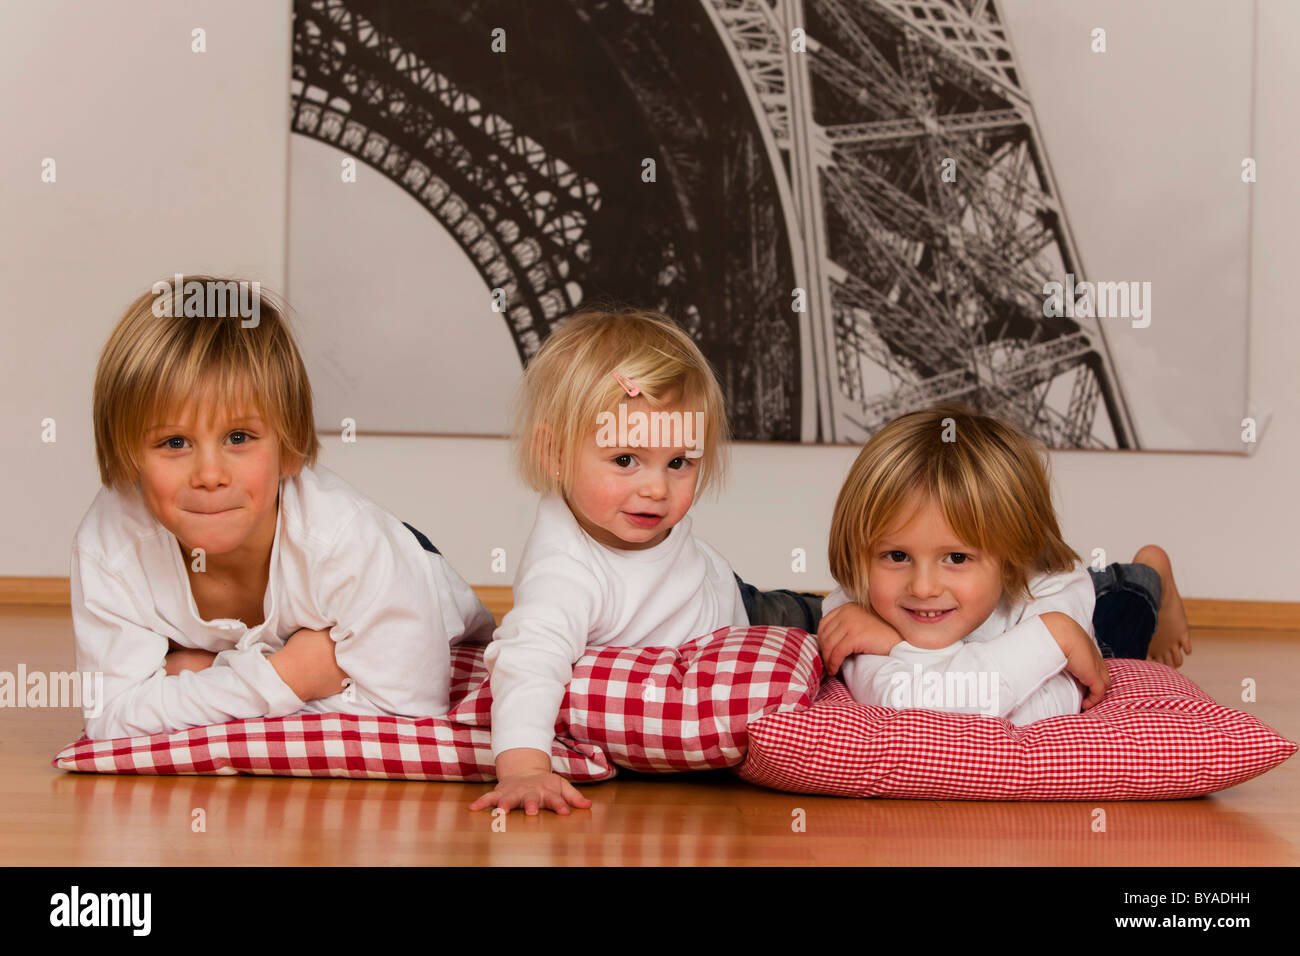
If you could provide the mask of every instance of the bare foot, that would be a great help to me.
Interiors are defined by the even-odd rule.
[[[1148,658],[1175,668],[1182,666],[1184,654],[1190,655],[1192,649],[1188,624],[1183,603],[1175,585],[1170,559],[1163,549],[1153,544],[1139,549],[1132,562],[1147,565],[1157,571],[1161,580],[1162,593],[1156,630],[1149,645]]]

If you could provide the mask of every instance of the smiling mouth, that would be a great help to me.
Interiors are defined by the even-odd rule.
[[[214,516],[227,513],[238,509],[233,507],[212,511],[202,511],[185,509],[192,514],[203,516]]]
[[[907,608],[903,608],[911,617],[919,622],[932,623],[944,619],[956,609],[954,608],[939,610],[918,610]]]

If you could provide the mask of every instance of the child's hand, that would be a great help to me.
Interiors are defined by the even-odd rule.
[[[471,803],[470,810],[478,810],[494,805],[507,811],[521,806],[527,815],[537,815],[542,805],[564,816],[570,813],[570,805],[585,809],[591,806],[591,801],[583,797],[569,781],[551,771],[549,756],[541,751],[527,748],[517,748],[500,753],[496,762],[498,781],[495,789]]]
[[[898,632],[867,607],[852,603],[837,608],[821,619],[818,628],[818,639],[826,671],[831,675],[835,675],[846,658],[851,654],[862,653],[886,656],[902,639]]]
[[[184,671],[198,672],[211,666],[217,654],[205,650],[181,647],[169,641],[169,645],[174,648],[165,655],[165,673],[169,676],[174,676]]]
[[[1101,701],[1109,689],[1110,680],[1107,666],[1097,646],[1084,629],[1068,615],[1058,612],[1049,612],[1040,616],[1066,658],[1066,670],[1088,690],[1081,708],[1086,711]]]
[[[279,675],[299,699],[305,701],[333,696],[342,692],[348,675],[338,665],[335,658],[335,644],[328,630],[312,630],[303,628],[290,635],[283,648],[267,657]]]

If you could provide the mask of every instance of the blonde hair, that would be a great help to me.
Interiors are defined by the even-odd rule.
[[[258,298],[256,323],[244,328],[243,316],[184,315],[185,294],[164,279],[133,301],[109,336],[98,363],[93,392],[94,435],[101,483],[119,489],[138,480],[144,438],[148,429],[192,400],[232,405],[248,401],[278,435],[283,456],[292,465],[314,465],[320,445],[315,432],[310,383],[288,327],[286,303],[268,291],[253,287]],[[187,274],[183,285],[217,283],[233,290],[238,280]]]
[[[570,317],[550,335],[526,369],[515,401],[514,430],[517,469],[526,485],[544,494],[562,494],[575,483],[577,454],[597,428],[599,414],[616,412],[618,404],[630,398],[614,373],[633,383],[654,410],[673,402],[705,414],[698,494],[721,485],[725,468],[725,450],[729,436],[722,393],[710,365],[691,338],[663,314],[627,308],[584,310]],[[560,460],[558,478],[550,462]]]
[[[1072,570],[1080,558],[1063,541],[1052,504],[1045,451],[1015,426],[951,402],[899,417],[874,434],[858,455],[839,494],[832,519],[828,555],[833,578],[860,604],[867,599],[867,569],[874,544],[889,531],[916,491],[937,502],[949,526],[965,542],[1000,559],[1004,592],[1015,602],[1029,599],[1028,579],[1037,574]]]

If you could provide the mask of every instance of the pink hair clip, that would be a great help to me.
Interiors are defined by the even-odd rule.
[[[640,394],[640,390],[638,386],[615,369],[613,376],[620,385],[627,393],[629,397],[636,397]]]

